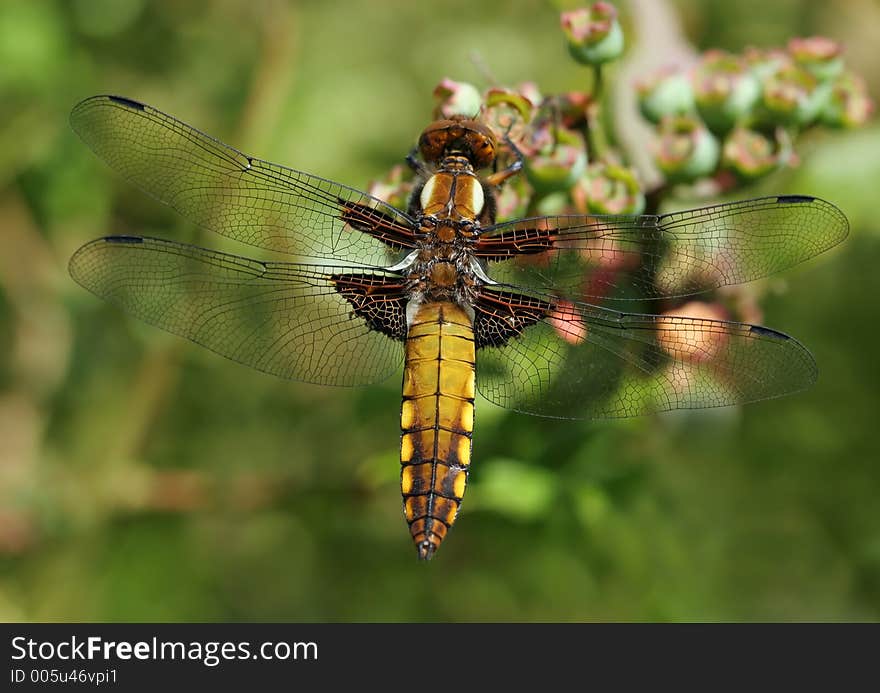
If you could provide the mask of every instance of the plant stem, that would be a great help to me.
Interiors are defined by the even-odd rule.
[[[604,159],[608,148],[607,140],[602,117],[602,107],[604,83],[603,84],[602,65],[593,65],[593,82],[590,102],[586,109],[586,133],[589,150],[590,161],[598,161]]]

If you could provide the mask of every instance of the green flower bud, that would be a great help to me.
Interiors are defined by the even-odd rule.
[[[533,140],[530,147],[532,154],[526,157],[525,170],[529,182],[540,195],[567,191],[583,173],[587,164],[587,157],[581,136],[577,133],[560,127],[556,128],[547,125],[533,132]]]
[[[695,98],[698,112],[712,132],[718,134],[725,134],[740,120],[750,113],[760,96],[760,83],[742,58],[720,51],[707,51],[696,68],[693,78]]]
[[[714,172],[718,162],[720,150],[718,141],[699,119],[691,116],[668,116],[661,121],[659,128],[659,138],[654,142],[653,149],[654,161],[670,182],[692,182]]]
[[[599,65],[618,58],[623,53],[624,43],[623,32],[618,21],[616,7],[606,2],[597,2],[590,7],[562,13],[560,17],[561,25],[566,37],[570,54],[579,63],[587,65]]]
[[[788,162],[791,155],[790,143],[785,139],[772,140],[759,132],[742,127],[738,127],[729,133],[724,143],[722,153],[722,166],[735,174],[742,180],[753,180],[769,173]]]
[[[528,188],[528,184],[521,176],[514,179],[505,183],[496,195],[497,217],[499,221],[503,221],[520,218],[526,215],[532,191]]]
[[[761,84],[770,76],[782,68],[793,65],[793,59],[789,54],[780,49],[773,49],[765,50],[753,47],[747,47],[743,54],[743,59],[751,72],[758,79]]]
[[[543,197],[536,203],[535,210],[538,215],[545,216],[553,216],[569,213],[568,203],[568,199],[565,193],[561,192],[554,192]],[[546,263],[548,258],[533,258],[539,263]]]
[[[637,91],[639,107],[642,114],[648,121],[657,124],[664,116],[685,114],[692,111],[695,105],[692,84],[686,75],[674,67],[665,67],[638,81],[635,86]]]
[[[535,107],[528,97],[516,91],[508,89],[493,87],[486,92],[482,120],[499,136],[504,135],[516,144],[520,144],[526,135],[526,127],[532,118]]]
[[[570,193],[576,210],[581,213],[608,215],[631,214],[640,214],[644,210],[645,198],[633,170],[622,166],[600,162],[588,166],[586,172],[577,180]]]
[[[763,86],[762,103],[763,109],[771,122],[778,124],[804,126],[812,122],[826,105],[831,93],[831,83],[820,83],[813,74],[798,66],[791,66],[781,68],[767,78]]]
[[[808,71],[820,81],[828,81],[840,75],[843,70],[842,47],[838,42],[826,37],[816,36],[807,38],[794,38],[789,41],[788,51],[796,63]]]
[[[828,100],[820,114],[820,118],[822,123],[831,127],[851,128],[863,125],[871,116],[875,108],[875,104],[869,96],[864,80],[858,75],[848,72],[843,72],[832,84],[831,93]]]
[[[497,106],[504,106],[515,111],[519,118],[528,122],[530,118],[535,105],[523,94],[513,90],[496,87],[492,87],[486,92],[485,101],[487,110]]]
[[[445,77],[435,88],[433,93],[436,103],[434,111],[434,118],[449,118],[455,115],[463,115],[473,117],[480,113],[482,102],[481,93],[472,84],[461,82],[456,82]]]

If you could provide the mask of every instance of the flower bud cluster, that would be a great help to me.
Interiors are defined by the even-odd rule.
[[[640,111],[656,128],[657,139],[653,150],[656,164],[670,182],[692,182],[707,176],[730,174],[738,181],[747,182],[794,163],[793,143],[798,134],[808,128],[821,125],[838,128],[850,128],[864,124],[873,112],[874,105],[861,78],[845,68],[841,45],[827,37],[793,38],[785,49],[762,50],[751,48],[739,55],[710,49],[688,70],[664,67],[646,76],[636,84]]]

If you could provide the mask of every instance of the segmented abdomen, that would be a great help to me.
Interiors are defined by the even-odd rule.
[[[471,320],[462,308],[449,302],[423,304],[419,307],[408,329],[403,384],[403,400],[401,414],[401,482],[405,515],[421,559],[429,559],[442,541],[455,520],[465,489],[471,453],[475,388],[475,345]]]

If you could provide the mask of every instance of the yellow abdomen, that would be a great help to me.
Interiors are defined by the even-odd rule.
[[[462,308],[451,302],[424,303],[418,309],[409,327],[406,344],[401,417],[401,483],[405,515],[421,559],[429,559],[442,541],[455,520],[465,489],[471,454],[475,387],[475,344],[471,320]]]

